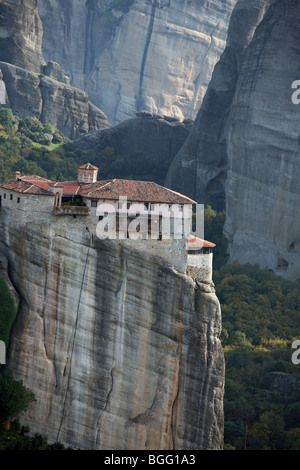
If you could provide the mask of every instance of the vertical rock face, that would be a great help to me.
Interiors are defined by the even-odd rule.
[[[24,0],[8,1],[0,0],[0,61],[11,63],[12,58],[15,65],[33,72],[40,72],[40,67],[44,62],[42,54],[42,38],[43,30],[41,21],[38,13],[37,0]]]
[[[289,278],[300,278],[300,222],[299,218],[300,188],[299,106],[292,103],[292,83],[299,78],[300,28],[300,1],[290,2],[286,1],[276,2],[269,8],[255,34],[245,56],[227,126],[228,173],[226,202],[227,218],[225,230],[230,242],[231,259],[237,259],[243,262],[256,262],[271,269],[275,272]]]
[[[86,93],[65,83],[43,75],[34,73],[7,63],[0,62],[0,75],[2,79],[0,82],[0,93],[2,88],[2,96],[0,106],[11,107],[14,113],[18,115],[20,118],[33,117],[43,122],[49,123],[53,125],[61,131],[69,138],[73,139],[91,131],[103,129],[110,127],[110,125],[105,114],[90,102]]]
[[[219,303],[211,284],[206,284],[179,273],[171,266],[159,259],[112,241],[101,241],[92,237],[85,228],[85,224],[73,219],[67,226],[59,222],[40,225],[32,224],[20,227],[2,212],[1,219],[1,250],[8,260],[8,270],[11,279],[20,296],[20,307],[13,330],[9,351],[7,369],[35,393],[37,401],[31,405],[23,420],[33,432],[39,432],[48,436],[50,441],[58,440],[77,449],[221,449],[223,442],[223,407],[224,359],[219,339],[221,324]]]
[[[199,202],[210,204],[218,210],[226,208],[225,233],[229,240],[231,260],[256,263],[288,278],[298,278],[300,274],[300,227],[295,212],[299,204],[300,197],[298,180],[300,168],[299,151],[299,106],[292,103],[292,83],[299,78],[299,28],[300,2],[296,0],[292,2],[259,0],[255,1],[239,0],[231,16],[226,48],[214,70],[213,76],[201,108],[189,136],[175,158],[168,172],[166,185],[191,197]]]
[[[226,47],[214,69],[206,94],[189,137],[176,156],[170,167],[166,180],[166,186],[188,195],[202,203],[209,204],[218,210],[223,210],[225,206],[225,188],[228,162],[226,142],[226,136],[224,131],[226,121],[236,89],[236,85],[246,49],[252,39],[253,35],[265,12],[272,0],[239,0],[232,13],[229,25]]]
[[[43,41],[43,52],[46,60],[53,60],[60,63],[71,79],[71,83],[87,91],[92,102],[99,107],[107,114],[109,121],[113,124],[134,116],[136,111],[144,110],[176,117],[180,119],[184,117],[194,118],[203,99],[214,66],[224,48],[229,19],[236,0],[225,0],[221,2],[196,0],[122,0],[90,1],[40,0],[39,5],[39,13],[42,20],[44,32]]]
[[[0,106],[11,107],[14,113],[21,117],[34,117],[44,122],[49,122],[63,132],[67,137],[74,138],[90,131],[111,127],[105,114],[88,100],[88,96],[85,92],[77,88],[70,86],[70,81],[65,75],[59,64],[49,61],[46,66],[42,53],[42,43],[43,29],[37,7],[37,0],[13,1],[7,1],[1,0],[0,6]],[[53,24],[53,36],[57,28]]]

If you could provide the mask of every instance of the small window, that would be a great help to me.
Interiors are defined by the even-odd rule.
[[[20,203],[20,197],[17,198],[17,203]]]
[[[97,207],[97,200],[91,200],[91,207]]]
[[[6,199],[6,193],[4,193],[4,199]]]
[[[13,200],[13,194],[10,195],[10,200]]]

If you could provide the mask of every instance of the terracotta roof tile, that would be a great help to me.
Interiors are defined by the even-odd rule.
[[[91,165],[93,164],[88,163],[83,165],[82,165],[77,168],[84,169],[90,170],[90,169],[94,170],[98,170],[98,167]]]
[[[21,176],[17,178],[19,180],[1,184],[8,184],[15,188],[21,187],[20,183],[26,183],[40,188],[41,194],[45,194],[42,191],[49,192],[49,187],[63,187],[63,195],[81,195],[90,198],[110,200],[117,200],[124,195],[129,201],[140,202],[175,204],[195,204],[197,203],[188,197],[150,181],[143,181],[116,179],[99,181],[94,183],[80,183],[76,181],[64,182],[54,182],[48,179],[33,175],[30,176]],[[78,168],[85,168],[98,169],[89,163]],[[35,190],[37,195],[39,190]]]
[[[19,179],[30,182],[30,181],[51,182],[51,180],[47,179],[37,175],[30,175],[26,176],[19,176],[18,179]]]
[[[65,182],[55,182],[36,176],[24,176],[19,178],[20,180],[30,182],[35,185],[46,190],[49,190],[49,187],[56,187],[63,188],[63,194],[66,195],[76,195],[78,192],[80,188],[80,183],[76,182],[77,181]]]
[[[81,185],[77,182],[75,181],[73,182],[63,182],[51,183],[50,186],[55,187],[63,187],[63,194],[66,195],[77,195]]]
[[[181,194],[161,186],[156,183],[149,181],[123,180],[119,179],[112,179],[89,184],[82,185],[79,194],[86,197],[110,200],[117,200],[121,196],[126,196],[128,200],[138,202],[160,203],[175,204],[196,204],[196,202],[189,198]]]
[[[0,187],[4,189],[11,190],[20,193],[31,194],[35,194],[53,196],[53,193],[50,192],[45,189],[38,186],[30,182],[19,180],[15,181],[11,181],[0,183]]]
[[[196,237],[192,235],[189,235],[188,246],[189,249],[211,248],[217,246],[213,243],[203,239]]]

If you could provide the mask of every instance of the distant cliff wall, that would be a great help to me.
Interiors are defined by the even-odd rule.
[[[154,255],[148,255],[113,241],[100,241],[87,232],[84,223],[70,217],[68,225],[57,222],[20,226],[2,211],[0,229],[0,245],[2,254],[7,258],[9,276],[20,297],[20,305],[16,321],[13,328],[6,369],[35,393],[36,399],[21,421],[29,425],[32,433],[38,432],[48,436],[50,441],[58,440],[75,448],[88,449],[223,449],[223,433],[224,357],[220,341],[221,317],[220,306],[212,284],[179,273],[172,266]]]
[[[87,94],[81,90],[73,87],[69,84],[44,75],[45,74],[38,74],[4,62],[0,62],[0,86],[2,89],[1,107],[10,107],[19,118],[34,117],[44,123],[50,123],[62,132],[69,138],[73,139],[91,131],[111,127],[105,114],[90,102]]]
[[[225,132],[226,121],[236,90],[236,85],[243,61],[245,52],[252,39],[257,26],[261,21],[268,6],[273,0],[239,0],[232,13],[229,25],[226,47],[215,67],[205,96],[189,136],[171,164],[166,179],[166,186],[188,195],[199,202],[207,204],[218,210],[223,210],[225,206],[225,189],[227,174],[228,159],[227,150],[227,140]]]
[[[92,0],[85,2],[78,0],[39,0],[39,12],[43,26],[43,43],[42,48],[45,59],[58,62],[70,78],[73,85],[85,90],[89,94],[91,101],[106,113],[110,122],[114,124],[134,116],[137,111],[144,110],[179,118],[194,118],[200,106],[214,67],[224,49],[230,15],[237,0],[225,0],[221,2],[197,0],[108,0],[104,1]]]
[[[49,60],[47,66],[42,51],[43,26],[38,11],[38,0],[10,1],[1,0],[0,6],[0,106],[11,107],[14,113],[21,117],[35,117],[41,121],[50,123],[56,127],[68,137],[74,138],[90,131],[109,127],[110,123],[104,113],[88,100],[88,96],[84,91],[70,85],[69,80],[65,75],[59,64]],[[57,35],[56,26],[53,25],[53,35]]]
[[[0,0],[0,60],[4,62],[13,63],[17,66],[35,72],[40,72],[41,65],[45,63],[42,54],[42,40],[43,30],[42,23],[39,16],[38,9],[38,0],[20,0],[10,1]]]
[[[166,180],[166,186],[184,193],[201,203],[210,204],[217,210],[226,209],[225,234],[229,241],[230,259],[258,264],[288,278],[298,278],[300,274],[300,232],[299,219],[296,215],[300,200],[299,183],[300,162],[299,149],[299,106],[292,103],[292,83],[299,78],[299,38],[300,0],[291,1],[259,0],[253,1],[239,0],[232,14],[228,33],[227,46],[216,66],[200,111],[188,137],[171,164]]]
[[[276,1],[268,10],[259,26],[245,55],[227,125],[226,134],[228,158],[228,168],[226,194],[226,220],[225,231],[230,243],[230,258],[245,262],[254,262],[271,269],[276,273],[288,278],[296,279],[300,277],[300,220],[299,216],[300,194],[300,159],[299,126],[300,107],[292,103],[292,83],[299,78],[300,52],[300,0]]]

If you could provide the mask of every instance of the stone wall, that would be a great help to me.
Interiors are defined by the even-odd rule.
[[[38,220],[48,220],[52,213],[55,195],[42,195],[24,194],[2,188],[0,188],[1,202],[1,212],[9,213],[14,220],[19,223],[34,222]],[[6,198],[3,197],[6,193]]]
[[[199,279],[204,282],[212,282],[213,262],[213,253],[205,254],[201,253],[199,254],[187,254],[187,272],[191,277]]]

